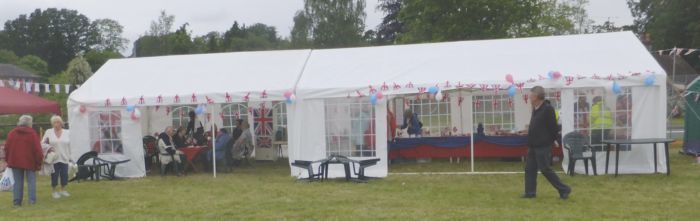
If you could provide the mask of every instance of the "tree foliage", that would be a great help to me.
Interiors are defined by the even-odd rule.
[[[37,56],[31,55],[26,55],[19,59],[16,64],[21,68],[25,70],[29,71],[43,78],[46,78],[50,76],[48,70],[48,66],[47,62],[46,62]]]
[[[70,84],[81,84],[85,82],[93,73],[91,68],[88,62],[81,56],[80,56],[71,60],[66,71],[67,78]]]
[[[112,51],[119,51],[125,49],[129,41],[127,38],[122,37],[123,30],[123,26],[118,23],[117,21],[109,19],[98,19],[93,21],[91,25],[92,33],[93,34],[92,39],[94,45],[92,49],[95,50],[103,51],[107,50]]]
[[[294,20],[295,24],[292,30],[291,35],[293,45],[299,45],[310,44],[312,47],[319,48],[345,47],[362,45],[364,41],[365,23],[364,21],[366,16],[365,9],[365,0],[305,0],[304,9],[296,13]]]
[[[29,14],[22,14],[18,18],[5,22],[4,29],[0,34],[0,47],[13,51],[19,56],[34,55],[47,62],[49,75],[55,74],[66,69],[68,62],[78,55],[83,54],[91,50],[102,50],[107,49],[116,50],[123,49],[127,40],[121,37],[122,27],[118,22],[107,19],[101,19],[91,22],[89,18],[75,10],[49,8],[45,10],[37,9]]]
[[[389,44],[394,44],[398,38],[398,36],[404,32],[403,24],[399,18],[399,14],[404,6],[404,0],[380,0],[379,4],[376,8],[384,12],[384,16],[381,23],[378,25],[376,33],[376,44],[382,45]]]
[[[405,33],[400,35],[399,40],[404,43],[465,40],[476,39],[485,39],[550,35],[557,35],[574,33],[574,26],[572,19],[578,6],[555,0],[522,0],[518,1],[506,0],[475,0],[453,1],[409,0],[403,0],[404,5],[400,10],[398,20],[405,29]]]
[[[174,22],[175,18],[173,15],[161,14],[157,21],[152,22],[152,26],[151,31],[134,42],[134,51],[133,56],[138,57],[177,54],[209,53],[259,50],[282,49],[287,47],[285,41],[280,39],[275,28],[264,24],[258,23],[248,26],[234,22],[230,29],[222,33],[213,31],[201,36],[192,36],[191,31],[187,30],[188,23],[184,24],[174,32],[170,32],[168,27]]]
[[[90,66],[93,73],[97,71],[100,67],[110,59],[114,59],[123,58],[123,55],[117,52],[109,50],[97,51],[99,50],[94,50],[86,53],[84,57]]]
[[[653,47],[656,49],[663,49],[675,47],[688,48],[700,48],[700,1],[694,0],[676,0],[672,1],[662,0],[628,0],[628,4],[635,19],[634,24],[634,31],[639,34],[648,33],[653,41]]]
[[[154,36],[164,36],[171,33],[172,28],[174,24],[175,19],[175,15],[168,15],[165,10],[160,11],[160,15],[157,20],[151,22],[150,28],[148,32],[147,31],[147,35]]]
[[[8,39],[11,45],[11,50],[21,56],[31,54],[36,55],[47,61],[50,73],[56,73],[61,70],[65,69],[67,63],[77,54],[88,50],[90,46],[89,36],[92,36],[89,19],[84,15],[79,13],[75,10],[50,8],[45,10],[37,9],[29,15],[21,15],[16,19],[6,22],[4,32],[7,33]]]

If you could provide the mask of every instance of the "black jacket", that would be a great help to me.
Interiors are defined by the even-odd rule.
[[[556,139],[558,134],[558,127],[556,119],[555,111],[548,100],[545,100],[539,109],[533,110],[529,126],[528,137],[528,145],[533,148],[538,148],[551,147]]]

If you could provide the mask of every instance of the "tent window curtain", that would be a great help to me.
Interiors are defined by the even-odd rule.
[[[582,133],[589,136],[590,142],[600,150],[606,149],[602,145],[602,140],[611,139],[631,139],[632,121],[632,97],[631,88],[627,87],[623,87],[620,94],[611,96],[605,96],[604,89],[600,88],[592,89],[588,88],[582,89],[575,89],[574,93],[576,102],[574,104],[574,131]],[[630,149],[623,146],[621,150],[625,151]]]
[[[623,87],[621,92],[616,98],[616,107],[614,113],[613,137],[616,139],[631,139],[632,127],[632,97],[631,88],[627,87]]]
[[[223,107],[222,111],[223,117],[223,128],[227,129],[227,131],[232,132],[236,127],[236,121],[239,120],[248,121],[248,106],[244,103],[235,103],[233,104],[229,104]]]
[[[120,111],[99,111],[95,112],[91,112],[89,117],[90,127],[90,141],[92,150],[102,154],[113,154],[111,153],[123,154],[122,134],[121,119],[121,115]]]
[[[339,155],[357,157],[372,157],[376,156],[375,125],[375,111],[368,98],[361,98],[353,99],[341,98],[339,99],[330,99],[325,101],[326,143],[326,151],[327,155]]]
[[[550,88],[546,94],[545,99],[549,100],[551,104],[554,108],[556,110],[560,110],[561,108],[561,91],[559,90],[551,89]]]
[[[286,137],[287,131],[287,111],[286,104],[282,102],[278,102],[273,106],[274,124],[275,137],[275,141],[287,141],[287,135]]]
[[[418,117],[423,125],[423,136],[430,137],[447,136],[452,129],[450,107],[449,97],[439,101],[435,99],[422,95],[418,97],[409,97],[403,98],[408,101],[409,109],[414,113],[418,115]]]
[[[492,135],[500,131],[509,131],[514,129],[515,122],[514,115],[514,108],[509,103],[509,97],[506,95],[480,95],[473,98],[475,104],[471,106],[473,107],[474,130],[476,131],[479,124],[482,124],[486,133]]]
[[[178,106],[180,107],[175,107],[171,113],[172,124],[173,128],[178,129],[176,128],[183,127],[187,127],[188,123],[190,120],[189,116],[189,112],[195,110],[195,106]]]

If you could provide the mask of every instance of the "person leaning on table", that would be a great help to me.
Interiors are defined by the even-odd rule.
[[[531,102],[533,109],[531,119],[528,130],[528,150],[525,169],[525,192],[521,198],[536,198],[537,172],[539,171],[543,174],[550,184],[558,190],[561,199],[568,199],[571,192],[571,188],[562,182],[550,166],[551,155],[552,147],[555,143],[558,135],[558,128],[555,111],[548,100],[545,100],[545,92],[544,88],[540,86],[532,87],[530,96],[532,100]]]
[[[13,188],[13,206],[17,207],[21,206],[23,198],[24,179],[26,178],[28,189],[28,194],[29,204],[32,205],[36,203],[36,171],[40,170],[43,160],[43,154],[40,142],[39,137],[32,127],[32,117],[28,115],[23,115],[20,117],[16,128],[9,132],[7,138],[5,145],[5,157],[7,161],[8,169],[12,169],[13,177],[15,182]]]

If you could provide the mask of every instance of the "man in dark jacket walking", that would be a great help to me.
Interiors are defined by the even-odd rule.
[[[545,89],[539,85],[531,89],[530,97],[533,110],[528,130],[528,152],[525,170],[525,194],[521,197],[526,198],[536,198],[536,190],[537,172],[540,171],[554,188],[558,190],[561,199],[568,199],[571,189],[570,187],[563,183],[551,168],[550,165],[552,145],[554,145],[558,134],[558,126],[554,109],[549,102],[545,98]]]
[[[35,172],[41,169],[43,158],[43,153],[41,148],[40,139],[36,132],[32,128],[32,117],[27,115],[22,115],[20,118],[16,128],[9,132],[5,145],[6,149],[5,151],[8,169],[12,169],[12,173],[15,181],[13,188],[13,206],[21,206],[23,195],[24,182],[25,176],[27,181],[29,200],[29,204],[36,204],[36,177]]]

